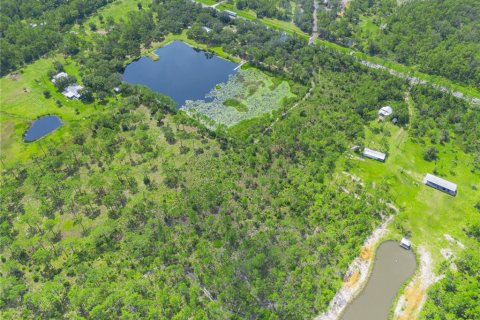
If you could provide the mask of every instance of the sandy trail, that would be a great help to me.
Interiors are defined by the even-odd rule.
[[[431,255],[424,246],[419,246],[417,252],[420,258],[420,268],[418,272],[405,289],[403,293],[400,297],[395,308],[394,315],[394,319],[401,320],[412,320],[416,319],[426,300],[428,288],[437,281],[439,281],[444,276],[436,276],[433,270],[433,265]]]

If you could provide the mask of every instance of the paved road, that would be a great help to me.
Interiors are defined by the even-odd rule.
[[[383,70],[387,72],[396,77],[408,80],[412,85],[419,84],[428,84],[435,89],[442,92],[448,92],[454,96],[468,101],[477,106],[480,107],[480,98],[467,94],[447,88],[447,87],[432,83],[426,80],[411,76],[407,73],[397,71],[380,64],[361,59],[356,57],[357,60],[362,64],[370,68],[379,70]],[[314,32],[310,38],[314,37],[316,32],[318,38],[318,24],[316,11],[319,9],[318,0],[314,0],[314,7],[315,10],[314,15]],[[191,1],[200,5],[205,8],[212,8],[216,10],[222,11],[216,7],[219,3],[209,6],[195,0],[191,0]],[[356,51],[351,50],[349,54],[353,56]],[[240,16],[237,17],[247,20]],[[262,22],[261,20],[258,21]]]
[[[310,45],[314,43],[318,37],[319,36],[318,27],[318,19],[317,12],[319,8],[319,5],[318,0],[314,0],[314,5],[313,3],[314,8],[313,17],[313,28],[311,37],[309,39],[309,43]]]

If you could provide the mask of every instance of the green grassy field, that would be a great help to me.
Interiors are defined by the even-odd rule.
[[[65,98],[52,84],[47,74],[49,70],[54,70],[54,60],[62,63],[66,72],[80,80],[78,66],[72,61],[58,56],[54,58],[43,58],[30,65],[13,75],[7,76],[0,79],[0,86],[2,94],[0,96],[0,119],[1,135],[0,146],[5,163],[28,159],[31,154],[39,151],[39,145],[35,143],[26,143],[21,139],[33,120],[43,115],[54,114],[61,118],[65,125],[43,139],[47,142],[57,143],[69,133],[65,128],[67,123],[81,121],[97,110],[104,107],[93,104],[85,104],[81,101]],[[49,91],[52,96],[47,99],[44,95],[44,91]],[[56,105],[58,100],[62,106]]]
[[[478,190],[472,189],[472,184],[480,185],[480,175],[471,172],[472,158],[457,147],[454,141],[439,147],[440,152],[439,158],[436,162],[427,162],[422,158],[424,146],[413,142],[407,135],[407,131],[388,123],[380,124],[372,122],[371,127],[380,127],[385,129],[384,133],[374,134],[370,128],[366,129],[365,146],[379,150],[384,149],[387,141],[389,151],[385,163],[369,159],[363,159],[356,157],[352,159],[344,158],[341,162],[338,171],[344,171],[351,166],[350,173],[361,178],[367,189],[375,188],[384,183],[388,184],[393,203],[401,210],[390,227],[391,235],[396,238],[400,238],[409,232],[414,246],[422,245],[426,246],[432,255],[436,267],[444,260],[440,250],[448,247],[455,253],[462,249],[460,246],[449,243],[444,234],[450,235],[467,245],[469,241],[462,229],[469,223],[480,218],[474,206],[478,199]],[[458,184],[458,195],[453,197],[423,184],[422,180],[426,173],[434,173],[434,169],[439,176]]]
[[[115,0],[115,1],[103,7],[96,13],[88,18],[83,24],[86,34],[89,35],[93,34],[94,32],[90,30],[89,24],[93,24],[92,23],[96,25],[98,31],[95,33],[101,33],[104,29],[107,18],[111,17],[117,23],[120,19],[124,19],[128,18],[128,13],[130,12],[139,11],[138,4],[141,4],[145,9],[151,1],[145,0],[132,1],[126,0]],[[79,31],[80,25],[76,25],[73,30]],[[101,15],[103,18],[103,23],[100,19]]]

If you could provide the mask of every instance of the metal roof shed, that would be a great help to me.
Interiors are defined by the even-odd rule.
[[[436,189],[444,192],[449,194],[453,196],[455,196],[457,192],[457,185],[451,182],[438,177],[427,173],[423,181],[426,185],[430,186]]]
[[[382,161],[382,162],[385,161],[386,155],[386,154],[372,149],[366,148],[364,148],[363,154],[364,156],[375,160]]]
[[[408,239],[404,238],[402,238],[400,244],[401,247],[408,250],[411,248],[411,243]]]

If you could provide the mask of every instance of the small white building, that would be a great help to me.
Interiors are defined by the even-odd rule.
[[[82,86],[75,83],[65,88],[65,90],[61,93],[68,98],[73,99],[77,99],[81,97],[81,95],[79,92],[79,91],[84,88]]]
[[[369,158],[383,162],[385,161],[386,155],[386,154],[372,149],[366,148],[364,148],[363,155],[364,156],[368,158]]]
[[[205,26],[201,27],[208,33],[212,31],[213,30]]]
[[[54,83],[59,79],[61,78],[68,77],[68,74],[64,72],[61,72],[57,74],[52,77],[51,82]]]
[[[436,189],[444,192],[449,194],[453,196],[455,196],[457,192],[457,185],[451,182],[438,177],[427,173],[423,181],[425,184]]]
[[[393,109],[389,106],[385,106],[383,107],[379,110],[378,115],[381,117],[389,116],[393,113]]]
[[[224,10],[224,12],[230,16],[232,18],[237,18],[237,14],[235,12],[228,10]]]
[[[405,249],[410,250],[411,248],[411,243],[408,239],[404,238],[402,238],[400,242],[400,246]]]

